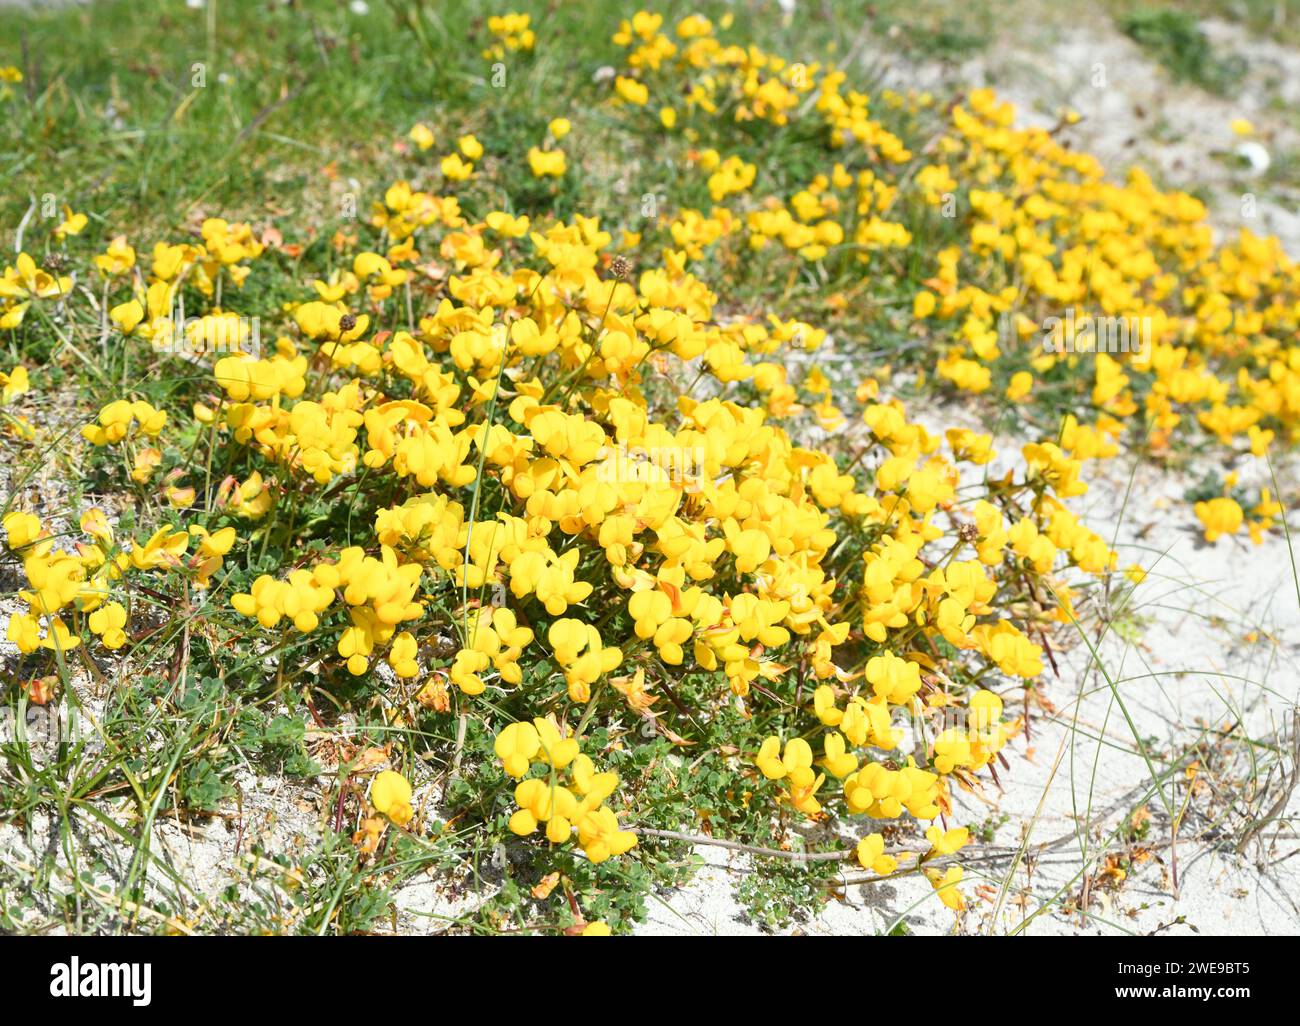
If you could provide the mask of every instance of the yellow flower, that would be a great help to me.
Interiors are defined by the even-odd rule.
[[[622,662],[622,652],[617,647],[605,647],[598,631],[595,627],[571,618],[562,618],[554,621],[548,631],[547,639],[551,644],[557,663],[564,669],[570,700],[583,704],[590,699],[591,686],[597,679],[615,669]]]
[[[231,600],[232,607],[243,616],[255,617],[264,628],[273,628],[286,618],[293,622],[295,628],[302,633],[309,633],[317,628],[320,614],[334,601],[334,588],[340,582],[335,568],[319,564],[313,571],[302,567],[291,572],[287,580],[281,581],[264,574],[254,581],[248,593],[235,594]],[[399,662],[414,658],[414,639],[407,635],[409,642],[397,645]],[[368,645],[372,647],[375,634],[384,632],[376,630],[366,634]],[[401,668],[406,671],[411,668],[403,663]]]
[[[887,876],[896,871],[898,863],[895,857],[884,852],[885,844],[883,836],[879,833],[872,833],[862,838],[858,843],[856,850],[857,860],[862,867],[882,876]]]
[[[905,704],[921,689],[920,668],[916,663],[905,660],[889,652],[885,652],[880,655],[872,657],[867,663],[866,676],[876,694],[885,698],[892,704]]]
[[[127,273],[134,267],[136,256],[134,249],[127,242],[125,236],[118,235],[112,240],[104,253],[94,257],[94,263],[101,272],[108,276],[115,276]]]
[[[815,779],[812,750],[807,741],[799,737],[792,738],[786,743],[783,755],[778,760],[777,755],[780,748],[780,739],[774,736],[765,739],[755,760],[760,770],[768,779],[788,781],[793,789],[803,789],[812,785]]]
[[[517,779],[524,776],[541,747],[541,741],[536,728],[530,723],[518,722],[505,726],[494,741],[494,751],[502,761],[504,770],[508,775]]]
[[[841,723],[845,713],[836,706],[834,690],[830,685],[819,685],[814,691],[814,712],[822,724],[828,726],[835,726]]]
[[[458,140],[458,147],[461,153],[470,161],[477,161],[482,157],[484,150],[481,144],[474,135],[470,134],[462,135]]]
[[[528,234],[530,226],[530,218],[525,215],[515,217],[500,211],[493,211],[486,216],[485,222],[492,230],[508,238],[521,238]],[[535,324],[530,319],[526,318],[514,322],[512,326],[512,337],[516,328],[526,321],[531,324]]]
[[[10,549],[16,552],[25,548],[46,535],[39,518],[33,514],[16,510],[5,513],[2,522],[7,538],[7,543]]]
[[[410,803],[412,795],[411,785],[402,774],[386,769],[378,774],[371,785],[370,802],[377,811],[386,816],[398,826],[404,826],[412,820],[414,811]]]
[[[130,335],[134,330],[144,319],[144,308],[137,300],[133,299],[110,308],[109,319],[126,335]]]
[[[567,167],[567,162],[564,152],[560,150],[545,151],[535,146],[528,150],[528,161],[532,174],[538,178],[549,176],[558,178],[565,174]]]
[[[179,557],[187,551],[190,535],[184,531],[173,531],[169,526],[160,527],[144,544],[133,545],[130,555],[132,565],[137,569],[147,569],[171,566],[179,566]]]
[[[648,88],[644,84],[633,79],[622,76],[617,76],[615,82],[615,89],[618,96],[624,102],[642,107],[648,102],[649,96]]]
[[[945,831],[937,826],[932,826],[926,830],[926,836],[932,846],[927,857],[949,855],[955,853],[970,842],[969,830],[964,827],[956,828]]]
[[[602,806],[581,818],[577,824],[579,842],[590,861],[597,864],[613,857],[624,854],[637,844],[637,836],[629,831],[620,830],[615,814],[608,807]]]
[[[294,311],[294,319],[304,334],[317,341],[325,340],[346,343],[359,338],[369,328],[369,316],[365,314],[352,315],[339,305],[315,301],[300,304]]]
[[[1034,387],[1034,377],[1029,371],[1021,371],[1012,375],[1010,383],[1005,392],[1006,397],[1013,402],[1018,402],[1028,396]]]
[[[1194,510],[1196,516],[1203,526],[1205,541],[1212,543],[1222,536],[1235,534],[1242,526],[1244,515],[1240,505],[1233,499],[1226,497],[1220,497],[1195,503]]]
[[[452,153],[441,160],[440,166],[443,176],[449,181],[466,181],[474,174],[473,164],[463,161],[459,153]]]
[[[434,145],[435,139],[433,131],[424,123],[417,123],[410,130],[408,137],[421,151],[425,151],[429,149]]]
[[[573,737],[561,738],[557,727],[550,720],[535,718],[533,723],[539,742],[538,750],[536,756],[538,760],[558,770],[563,770],[580,757],[578,741]],[[582,784],[581,779],[582,767],[575,767],[575,780],[585,794],[587,789]],[[587,760],[584,765],[589,769],[591,761]],[[614,776],[612,780],[616,783],[618,777]]]
[[[936,869],[927,870],[926,875],[935,889],[943,904],[954,911],[959,912],[965,909],[965,901],[957,885],[962,880],[963,872],[960,866],[950,866],[944,874]]]
[[[8,373],[0,372],[0,402],[7,403],[17,396],[30,390],[30,383],[27,369],[21,364]]]
[[[419,667],[416,658],[418,651],[418,644],[413,635],[408,632],[404,631],[394,637],[387,660],[398,678],[411,678],[418,675]]]
[[[97,507],[91,507],[84,511],[79,519],[79,525],[83,532],[91,536],[102,546],[108,546],[112,544],[114,536],[113,531],[103,510]]]
[[[828,731],[823,740],[824,750],[824,756],[822,763],[830,774],[841,779],[856,770],[858,763],[857,756],[845,751],[845,740],[842,734],[836,731]]]
[[[88,625],[93,633],[99,636],[105,648],[115,650],[122,647],[126,641],[124,629],[127,619],[125,608],[115,601],[102,606],[88,616]]]
[[[55,237],[62,242],[67,236],[79,234],[85,227],[88,222],[87,214],[81,213],[74,213],[71,208],[65,205],[63,209],[64,219],[54,230]]]

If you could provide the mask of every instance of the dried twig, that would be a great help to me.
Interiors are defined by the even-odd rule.
[[[1287,806],[1300,780],[1300,709],[1292,709],[1292,717],[1291,772],[1282,787],[1281,793],[1265,815],[1257,818],[1247,828],[1235,848],[1236,854],[1243,854],[1250,843],[1269,823],[1281,817]]]

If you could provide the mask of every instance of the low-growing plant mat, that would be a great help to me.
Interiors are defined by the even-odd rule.
[[[1222,81],[1178,80],[1184,50],[1257,46],[1184,16],[1089,20],[1110,61],[1085,69],[1067,41],[1050,69],[1026,50],[1005,77],[992,64],[1001,23],[982,9],[958,25],[941,6],[833,4],[827,19],[799,19],[766,4],[617,12],[567,5],[513,12],[415,2],[225,6],[211,0],[126,28],[117,3],[21,15],[15,52],[0,51],[6,261],[0,281],[2,711],[0,746],[0,928],[15,932],[606,934],[636,932],[1271,932],[1294,922],[1299,586],[1291,539],[1300,415],[1300,269],[1270,226],[1292,186],[1284,157],[1296,127],[1256,98],[1285,89],[1245,65],[1238,111]],[[1150,126],[1150,171],[1132,167],[1104,122],[1109,111],[1146,130],[1142,96],[1209,113],[1189,141]]]

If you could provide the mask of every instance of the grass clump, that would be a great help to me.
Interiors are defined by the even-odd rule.
[[[1122,31],[1147,50],[1179,81],[1186,81],[1218,94],[1226,93],[1242,76],[1244,69],[1239,60],[1222,58],[1215,54],[1195,14],[1182,10],[1166,8],[1162,9],[1140,9],[1121,15],[1119,24]]]

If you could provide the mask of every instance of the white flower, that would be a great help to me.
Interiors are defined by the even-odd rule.
[[[1239,144],[1235,149],[1236,154],[1246,160],[1250,166],[1252,173],[1257,175],[1265,172],[1271,164],[1271,157],[1267,149],[1259,142],[1252,140],[1248,140]]]

